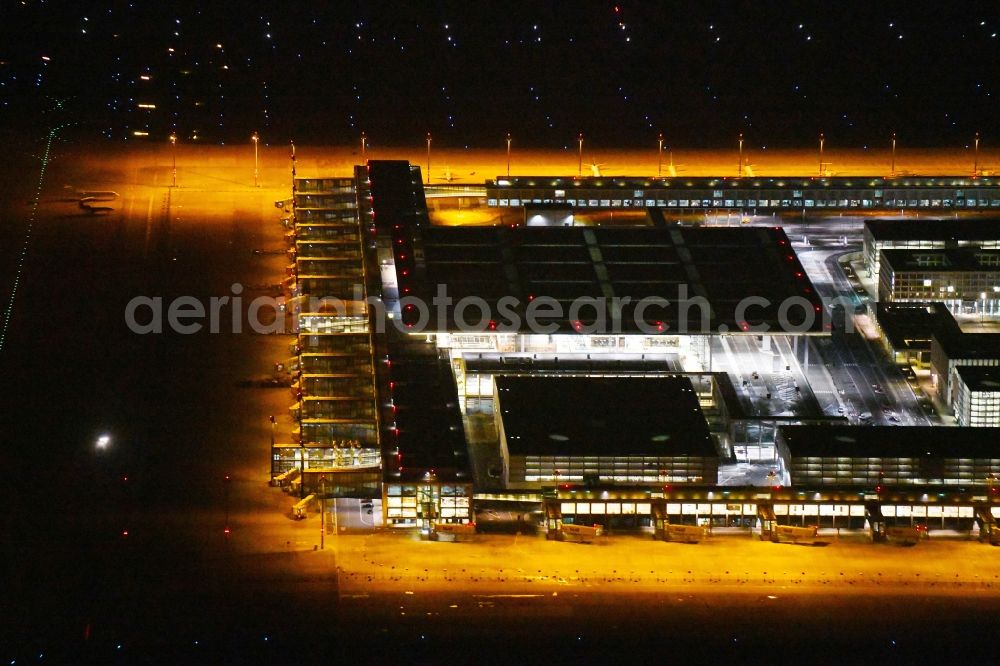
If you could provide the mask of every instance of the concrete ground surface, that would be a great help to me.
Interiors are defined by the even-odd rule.
[[[598,538],[592,543],[558,542],[536,536],[478,535],[468,542],[420,541],[408,535],[341,536],[325,544],[338,559],[342,595],[380,589],[425,591],[489,590],[493,591],[590,590],[606,585],[653,593],[673,588],[712,589],[744,586],[817,592],[838,585],[859,589],[927,592],[932,589],[981,591],[1000,590],[1000,550],[974,540],[933,538],[911,547],[868,543],[863,534],[855,533],[839,538],[834,534],[824,537],[824,546],[762,542],[755,536],[715,536],[697,544],[659,542],[646,535],[624,534]]]

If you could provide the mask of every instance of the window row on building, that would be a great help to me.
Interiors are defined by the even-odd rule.
[[[522,196],[488,197],[487,202],[488,207],[512,208],[538,206],[566,207],[575,209],[596,208],[604,209],[623,208],[643,209],[652,208],[707,208],[830,209],[890,209],[909,208],[932,209],[967,209],[1000,208],[1000,197],[996,192],[986,198],[965,198],[937,197],[915,198],[901,196],[897,198],[877,198],[870,196],[820,196],[820,192],[813,197],[788,197],[786,193],[776,193],[770,197],[757,196],[738,198],[721,198],[691,194],[684,198],[657,199],[641,198],[609,197],[605,191],[588,197],[584,192],[577,193],[577,198],[539,197],[533,192],[525,192]]]
[[[947,458],[934,460],[899,458],[857,458],[846,464],[835,458],[793,458],[790,467],[791,478],[794,484],[808,486],[831,485],[858,485],[874,487],[878,485],[981,485],[1000,474],[1000,458],[972,459],[959,459]]]
[[[509,483],[576,482],[590,481],[610,483],[716,483],[718,459],[688,456],[652,457],[548,457],[511,455],[509,465]]]

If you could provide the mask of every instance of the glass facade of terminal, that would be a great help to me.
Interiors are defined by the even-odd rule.
[[[292,443],[275,443],[272,454],[272,477],[297,468],[301,474],[302,494],[319,492],[330,497],[378,497],[381,479],[381,455],[368,315],[354,297],[364,283],[364,266],[357,209],[357,195],[353,179],[299,179],[294,180],[291,240],[294,244],[293,263],[284,287],[293,329],[297,334],[297,366],[293,374],[292,394],[295,400],[288,410],[295,423]]]
[[[438,333],[434,335],[437,347],[451,356],[462,413],[492,413],[494,392],[493,379],[494,371],[480,368],[479,359],[503,359],[504,367],[498,370],[509,374],[532,370],[535,362],[562,359],[567,362],[588,360],[612,362],[616,360],[639,360],[650,363],[650,373],[677,372],[707,372],[711,364],[710,340],[708,336],[667,336],[613,335],[607,336],[510,334]],[[615,375],[610,364],[606,369],[594,372],[602,377]],[[659,364],[654,372],[652,364]]]
[[[487,204],[491,207],[564,207],[574,209],[765,209],[769,210],[844,209],[876,210],[893,209],[964,210],[1000,209],[1000,185],[992,179],[930,178],[885,179],[879,178],[822,178],[818,179],[772,178],[715,179],[707,178],[628,179],[624,178],[584,178],[576,179],[531,177],[487,181]]]
[[[537,487],[542,483],[583,482],[633,484],[693,483],[716,483],[718,459],[693,456],[553,456],[511,455],[509,460],[508,483],[510,488]]]
[[[428,530],[433,522],[466,523],[474,520],[472,508],[472,484],[461,484],[425,482],[404,484],[398,483],[385,483],[383,505],[385,509],[386,526],[395,527],[418,527]]]
[[[827,529],[871,529],[873,521],[889,527],[907,527],[922,526],[932,530],[970,531],[984,517],[1000,518],[1000,507],[968,493],[876,492],[815,491],[803,492],[792,489],[777,491],[727,491],[699,489],[691,492],[677,491],[639,493],[612,490],[558,490],[544,500],[549,529],[559,529],[559,524],[600,525],[610,528],[649,527],[654,519],[674,525],[698,525],[710,528],[759,528],[768,521],[778,525],[811,526]]]

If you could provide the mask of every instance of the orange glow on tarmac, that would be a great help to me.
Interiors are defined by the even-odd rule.
[[[454,183],[481,183],[485,180],[506,176],[506,154],[501,146],[495,150],[434,148],[431,184],[445,184],[449,176]],[[895,176],[918,175],[950,175],[971,176],[974,160],[973,149],[937,150],[897,149]],[[745,176],[819,176],[819,155],[815,150],[745,150],[743,163],[750,168]],[[650,151],[598,149],[592,152],[584,151],[583,176],[591,176],[590,163],[601,164],[601,176],[634,176],[655,177],[658,171],[655,141]],[[827,150],[823,158],[825,176],[889,175],[892,161],[890,150]],[[694,151],[674,150],[673,155],[675,177],[720,176],[737,176],[739,156],[735,146],[732,150]],[[578,172],[578,156],[572,148],[568,150],[516,151],[512,154],[511,175],[554,176],[575,176]],[[297,147],[301,173],[312,170],[333,169],[335,175],[348,175],[352,151],[346,148],[328,147]],[[369,148],[366,153],[367,159],[406,159],[422,168],[426,166],[426,155],[417,148]],[[1000,169],[1000,152],[980,149],[979,160],[981,175],[997,174]],[[671,176],[668,157],[665,152],[660,169],[663,177]],[[303,157],[307,163],[315,158],[315,166],[302,165]]]
[[[252,142],[239,146],[196,145],[177,142],[178,187],[190,187],[200,177],[211,179],[215,185],[253,185],[254,153]],[[506,177],[506,153],[501,141],[496,149],[457,149],[433,146],[431,185],[458,184],[482,184],[485,180]],[[973,149],[900,149],[896,150],[896,178],[912,175],[949,175],[971,177],[974,159]],[[359,146],[312,146],[296,144],[297,177],[350,177],[360,160]],[[819,176],[819,158],[816,150],[746,150],[743,162],[756,177],[798,176]],[[655,141],[649,150],[584,149],[584,177],[591,177],[590,162],[600,163],[602,176],[657,177],[657,153]],[[664,177],[737,176],[739,157],[735,147],[731,150],[698,151],[678,149],[673,152],[675,176],[670,173],[666,151],[660,171]],[[103,146],[98,150],[79,148],[73,159],[94,165],[128,162],[170,169],[172,156],[170,141],[154,142],[144,138],[120,149]],[[516,150],[512,153],[511,176],[576,176],[579,162],[573,145],[567,150]],[[890,176],[891,159],[890,150],[828,150],[824,151],[824,168],[828,176]],[[261,137],[259,151],[261,184],[266,187],[291,190],[290,145],[266,143],[268,137]],[[382,147],[369,143],[365,152],[368,160],[407,160],[423,169],[426,165],[426,146]],[[1000,150],[981,146],[978,160],[980,176],[1000,175]]]

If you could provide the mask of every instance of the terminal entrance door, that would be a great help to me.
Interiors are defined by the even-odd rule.
[[[880,503],[874,500],[870,500],[865,503],[865,516],[869,524],[870,534],[872,541],[876,543],[884,541],[886,537],[886,528],[884,516],[883,516]]]
[[[558,500],[546,499],[543,507],[545,515],[546,539],[551,540],[558,540],[561,534],[562,518],[561,506]]]
[[[417,486],[417,504],[418,520],[419,526],[422,531],[430,531],[433,526],[433,522],[438,518],[439,496],[439,487],[435,484],[422,484]]]
[[[757,505],[757,515],[760,525],[760,540],[775,540],[774,528],[777,522],[774,510],[772,505],[768,503],[759,503]]]
[[[669,517],[667,511],[666,500],[653,500],[651,506],[654,531],[654,539],[659,540],[667,540],[667,527],[669,523]]]

